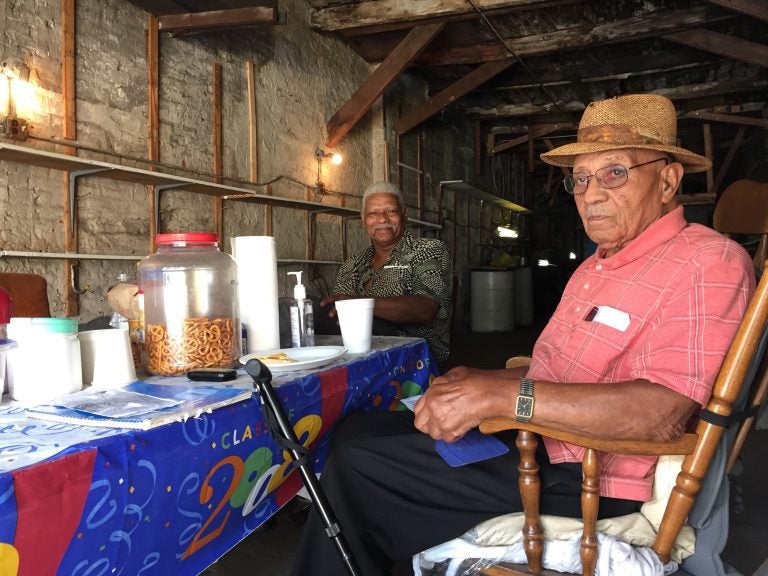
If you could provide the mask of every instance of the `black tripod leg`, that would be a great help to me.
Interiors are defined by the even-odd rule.
[[[271,384],[271,373],[267,367],[257,359],[250,359],[246,365],[246,370],[254,380],[264,414],[274,438],[282,448],[286,449],[296,463],[311,500],[320,516],[328,536],[332,539],[343,562],[350,576],[360,576],[360,572],[343,536],[341,527],[336,519],[308,458],[306,448],[301,445],[276,393]]]

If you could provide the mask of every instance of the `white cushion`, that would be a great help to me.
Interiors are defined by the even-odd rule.
[[[668,498],[682,464],[683,456],[662,456],[657,463],[651,500],[643,504],[639,512],[620,517],[600,520],[597,523],[597,531],[606,534],[611,535],[624,542],[638,546],[652,546],[658,530]],[[522,539],[522,530],[524,518],[523,513],[514,513],[490,519],[476,526],[469,533],[472,543],[487,546],[502,546],[514,544]],[[568,540],[582,533],[583,523],[579,519],[542,515],[541,521],[545,539]],[[673,548],[671,558],[678,563],[693,553],[695,542],[694,530],[689,525],[684,525]]]

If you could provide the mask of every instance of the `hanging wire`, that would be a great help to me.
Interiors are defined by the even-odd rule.
[[[535,73],[529,68],[527,64],[508,44],[506,40],[501,35],[487,17],[481,8],[476,5],[473,0],[466,0],[477,13],[491,32],[494,34],[506,51],[519,62],[542,91],[549,99],[555,109],[559,111],[572,121],[576,122],[573,115],[564,109],[557,103],[556,99],[546,87]]]

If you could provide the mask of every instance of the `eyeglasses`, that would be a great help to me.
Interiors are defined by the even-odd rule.
[[[627,183],[629,170],[640,167],[660,161],[669,162],[668,158],[662,157],[657,159],[627,167],[620,164],[610,165],[597,170],[594,174],[589,174],[581,172],[566,176],[562,181],[567,192],[573,195],[578,195],[586,192],[590,179],[594,177],[603,188],[607,189],[611,189],[619,187]]]
[[[391,219],[397,216],[400,216],[400,209],[389,208],[384,210],[374,211],[369,211],[364,214],[366,219],[377,219],[383,216],[387,218],[387,219]]]

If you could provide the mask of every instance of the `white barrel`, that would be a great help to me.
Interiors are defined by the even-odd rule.
[[[510,270],[472,270],[471,275],[471,331],[476,332],[499,332],[512,331],[514,327],[514,272]]]
[[[533,280],[532,269],[528,266],[514,267],[514,313],[515,323],[520,326],[531,326],[534,322],[534,311]]]

